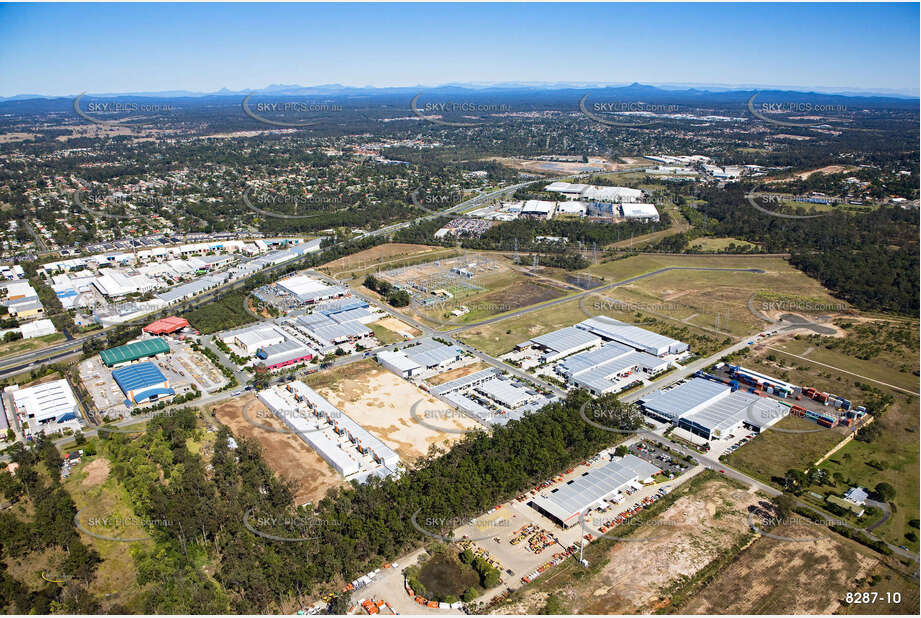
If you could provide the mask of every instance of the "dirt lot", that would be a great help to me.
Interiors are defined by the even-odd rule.
[[[94,486],[100,484],[108,478],[110,467],[108,459],[102,458],[98,458],[85,466],[86,478],[83,478],[82,485],[87,486]]]
[[[281,429],[286,429],[281,421],[269,414],[264,405],[251,393],[222,404],[215,408],[215,417],[223,424],[229,427],[234,435],[256,439],[263,447],[265,459],[271,468],[283,478],[296,483],[295,504],[302,504],[309,501],[315,502],[324,497],[329,488],[345,485],[342,477],[302,440],[293,434],[270,432],[250,424],[243,416],[242,411],[246,405],[252,404],[247,411],[250,418],[261,424]]]
[[[585,171],[590,168],[602,168],[607,171],[611,171],[634,167],[649,166],[650,162],[641,158],[626,158],[627,163],[623,164],[614,162],[608,159],[597,157],[590,157],[587,164],[580,161],[550,161],[500,157],[493,159],[506,167],[518,170],[536,173],[574,173]]]
[[[564,295],[563,291],[557,288],[541,285],[528,281],[517,281],[504,289],[477,298],[476,302],[482,304],[513,308],[520,307],[525,307],[542,302],[558,298]]]
[[[369,266],[383,261],[409,257],[429,252],[444,251],[443,247],[397,243],[390,243],[379,245],[352,255],[341,258],[320,266],[319,270],[331,273]]]
[[[566,570],[551,574],[521,602],[502,608],[501,613],[533,613],[542,606],[549,591],[560,596],[569,613],[601,614],[624,613],[644,613],[659,602],[662,589],[684,578],[690,578],[723,552],[748,535],[748,508],[758,503],[758,497],[718,479],[704,480],[653,520],[659,524],[639,527],[630,538],[650,538],[648,542],[620,542],[607,549],[603,557],[595,556],[590,577],[566,577]]]
[[[817,542],[788,542],[762,537],[745,550],[700,593],[680,609],[681,613],[696,614],[831,614],[837,611],[845,594],[856,590],[858,580],[868,575],[879,561],[855,545],[817,526],[797,524],[778,526],[770,533],[793,538],[821,537]]]
[[[374,323],[398,334],[401,333],[407,333],[414,337],[421,335],[421,331],[414,327],[406,323],[391,316],[388,316]]]
[[[447,371],[427,379],[426,380],[427,383],[434,386],[446,383],[452,380],[458,379],[479,371],[486,369],[490,366],[485,363],[481,362],[475,362],[475,363]]]
[[[452,443],[462,438],[464,434],[439,431],[421,424],[411,416],[412,407],[421,400],[416,410],[418,416],[423,417],[426,410],[445,410],[446,405],[371,361],[364,361],[331,371],[314,374],[306,381],[334,405],[396,451],[404,462],[409,463],[425,455],[432,444]],[[470,419],[453,415],[449,417],[426,420],[428,424],[459,430],[481,427]]]

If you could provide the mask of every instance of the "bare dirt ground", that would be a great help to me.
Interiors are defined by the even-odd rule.
[[[324,497],[328,489],[346,484],[341,476],[304,442],[294,434],[267,431],[247,422],[242,413],[245,406],[252,404],[247,411],[249,417],[258,423],[282,430],[286,429],[282,422],[270,414],[263,404],[251,393],[246,396],[234,399],[215,408],[215,417],[223,424],[229,427],[235,436],[241,436],[257,440],[263,448],[263,455],[271,468],[283,479],[296,483],[295,503],[316,502]]]
[[[647,542],[619,542],[605,553],[606,563],[590,576],[578,579],[549,576],[547,580],[519,603],[501,608],[500,613],[535,613],[546,600],[546,593],[551,590],[559,595],[570,613],[601,614],[645,613],[660,601],[662,589],[680,579],[692,577],[721,553],[742,539],[748,532],[748,508],[758,503],[757,496],[716,479],[708,481],[688,495],[681,496],[674,504],[646,525],[638,529],[629,538],[649,538]]]
[[[854,166],[836,165],[830,165],[819,168],[796,173],[793,177],[798,178],[800,180],[804,180],[814,173],[835,174],[854,170],[858,169]],[[768,183],[786,182],[792,178],[792,177],[785,177],[787,178],[776,179],[768,181]]]
[[[626,163],[615,163],[609,159],[597,157],[590,157],[588,164],[580,161],[552,161],[499,157],[492,159],[507,167],[518,170],[535,173],[545,173],[562,174],[583,172],[588,167],[600,167],[607,171],[612,171],[651,164],[651,162],[638,158],[625,158]]]
[[[85,466],[84,470],[87,475],[82,481],[82,485],[87,486],[94,486],[102,483],[107,479],[110,471],[110,465],[108,459],[104,458],[98,458]]]
[[[318,268],[327,272],[334,272],[369,265],[375,262],[385,260],[403,257],[408,257],[436,250],[443,250],[443,247],[397,243],[389,243],[370,248],[365,250],[327,263]]]
[[[414,327],[391,316],[389,316],[375,322],[379,325],[396,333],[407,333],[414,337],[421,335],[421,331]]]
[[[427,383],[434,386],[446,383],[452,380],[458,379],[479,371],[486,369],[490,366],[485,363],[481,362],[475,362],[475,363],[439,374],[430,378],[426,379]]]
[[[481,427],[472,420],[458,415],[447,417],[430,417],[425,411],[445,410],[447,406],[419,389],[414,385],[381,368],[372,362],[353,364],[348,373],[335,376],[335,381],[314,388],[334,405],[397,452],[403,461],[409,463],[427,454],[430,446],[436,444],[452,443],[463,438],[463,430]],[[411,416],[411,411],[417,402],[416,414],[430,425],[459,432],[441,431],[422,424]]]
[[[859,580],[867,576],[879,561],[867,555],[856,546],[817,526],[797,524],[777,526],[771,533],[791,538],[822,538],[815,542],[788,542],[762,537],[745,550],[705,588],[687,604],[681,607],[681,612],[689,614],[833,614],[840,608],[840,601],[847,592],[856,590]]]
[[[559,288],[540,285],[527,281],[517,281],[505,288],[478,298],[476,302],[489,305],[493,304],[501,308],[509,308],[524,307],[561,297],[566,293]]]

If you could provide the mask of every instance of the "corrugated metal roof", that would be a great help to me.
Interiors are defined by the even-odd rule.
[[[100,356],[104,363],[108,366],[112,366],[119,363],[132,361],[162,353],[168,353],[170,350],[169,346],[165,340],[159,337],[155,337],[137,342],[131,343],[101,351]]]
[[[154,387],[163,383],[166,379],[162,372],[151,362],[144,362],[117,369],[112,371],[112,377],[127,396],[129,391]]]
[[[543,494],[534,500],[535,504],[561,521],[566,522],[599,501],[624,488],[634,481],[650,477],[660,471],[657,467],[633,455],[627,455],[619,461],[613,461],[599,468],[592,470],[544,496]]]
[[[728,395],[731,389],[727,385],[700,378],[693,378],[687,382],[674,387],[666,391],[656,391],[640,400],[644,407],[648,410],[668,418],[674,419],[714,400],[719,397]]]
[[[637,348],[646,348],[667,349],[676,344],[682,344],[680,341],[604,316],[598,316],[579,323],[577,327],[587,330],[607,339],[613,339]]]
[[[543,347],[559,352],[581,348],[600,343],[601,341],[599,337],[585,330],[573,327],[567,327],[559,330],[541,335],[530,340],[531,343]]]

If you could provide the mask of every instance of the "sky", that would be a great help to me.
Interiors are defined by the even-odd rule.
[[[0,97],[21,94],[60,95],[125,92],[247,90],[275,84],[373,86],[427,86],[463,82],[519,82],[664,83],[787,86],[799,89],[891,91],[917,96],[919,87],[919,4],[444,4],[240,4],[0,4]]]

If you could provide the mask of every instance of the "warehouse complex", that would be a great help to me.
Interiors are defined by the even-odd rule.
[[[404,378],[418,377],[427,372],[433,372],[437,373],[463,357],[463,352],[458,348],[446,345],[432,339],[424,339],[418,344],[396,351],[381,351],[375,357],[381,365],[396,374]]]
[[[615,319],[603,316],[599,316],[583,321],[575,326],[595,334],[604,339],[618,342],[655,356],[664,356],[670,354],[680,354],[689,351],[689,345],[679,341],[642,328],[621,322]]]
[[[156,402],[174,395],[175,391],[169,387],[168,380],[153,362],[143,362],[129,365],[112,371],[112,376],[125,396],[125,406],[130,406]]]
[[[257,394],[260,401],[337,471],[349,480],[363,482],[372,476],[389,476],[397,473],[400,460],[397,453],[342,412],[304,383],[295,380],[283,386],[278,385]]]
[[[561,486],[541,494],[530,502],[531,506],[563,527],[568,528],[578,524],[580,515],[593,508],[603,508],[606,502],[619,503],[623,498],[619,493],[629,488],[639,489],[644,482],[651,482],[654,475],[660,472],[659,468],[633,455],[626,455],[625,457],[589,471]]]
[[[536,369],[538,374],[562,380],[572,387],[585,389],[597,396],[618,392],[668,370],[672,363],[688,352],[688,344],[605,316],[587,319],[575,325],[535,337],[516,346],[515,350],[502,358],[516,363],[525,370]]]
[[[668,369],[669,361],[612,341],[597,349],[573,355],[558,364],[556,368],[557,373],[564,378],[566,382],[587,390],[597,396],[621,390],[638,379],[651,377]]]
[[[145,358],[154,357],[160,354],[166,354],[170,352],[169,344],[160,337],[153,337],[147,339],[104,350],[99,353],[101,358],[107,367],[113,367]]]
[[[67,381],[60,379],[25,388],[8,387],[6,392],[10,394],[15,410],[22,422],[28,423],[33,427],[76,420],[79,412],[77,401]]]
[[[743,427],[760,431],[773,424],[789,413],[789,407],[773,399],[741,391],[719,382],[696,377],[663,390],[657,391],[639,400],[646,414],[658,420],[668,422],[707,440],[720,439]]]
[[[505,376],[497,369],[491,368],[476,372],[431,388],[431,392],[440,398],[449,402],[486,425],[504,425],[513,420],[519,420],[526,414],[533,412],[555,401],[556,397],[549,397],[517,379]]]
[[[313,304],[323,301],[343,297],[349,294],[348,289],[341,286],[331,286],[320,280],[304,275],[296,275],[277,282],[276,287],[285,292],[302,304]]]

